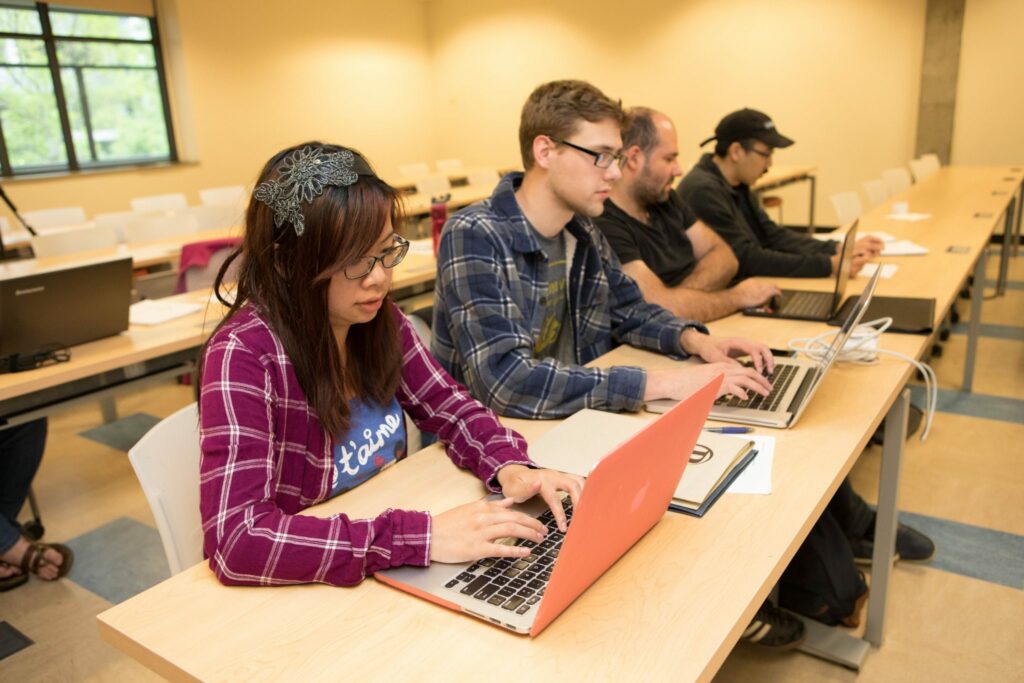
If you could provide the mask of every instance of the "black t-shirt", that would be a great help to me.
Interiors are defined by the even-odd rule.
[[[693,271],[697,263],[691,242],[685,233],[697,220],[696,216],[673,191],[667,201],[652,206],[648,208],[649,225],[637,220],[618,207],[610,198],[605,200],[605,209],[602,215],[594,219],[623,264],[638,260],[642,261],[669,287],[674,287]]]

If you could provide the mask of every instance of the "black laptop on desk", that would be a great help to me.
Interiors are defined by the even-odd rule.
[[[132,281],[132,261],[129,256],[115,259],[78,264],[36,271],[10,267],[0,272],[0,358],[7,359],[16,355],[28,355],[64,348],[118,334],[129,327],[129,310]]]
[[[767,305],[742,310],[743,315],[753,316],[803,320],[824,322],[838,316],[838,312],[846,290],[854,254],[858,221],[855,221],[845,236],[841,247],[838,272],[836,273],[834,291],[830,293],[826,292],[802,290],[782,290],[781,295],[773,298]],[[845,320],[845,315],[839,321]]]

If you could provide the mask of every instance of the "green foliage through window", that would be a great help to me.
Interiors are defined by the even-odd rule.
[[[50,9],[45,3],[33,9],[0,5],[0,40],[0,171],[5,175],[173,160],[175,154],[167,113],[168,109],[155,36],[155,22],[147,17]],[[57,57],[51,64],[50,51]]]

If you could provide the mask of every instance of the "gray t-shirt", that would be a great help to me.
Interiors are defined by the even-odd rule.
[[[554,357],[558,362],[571,364],[576,362],[572,325],[567,316],[568,307],[567,294],[566,248],[564,230],[553,238],[548,238],[535,231],[536,238],[547,258],[547,291],[544,306],[544,316],[540,331],[535,342],[533,357],[539,359]]]

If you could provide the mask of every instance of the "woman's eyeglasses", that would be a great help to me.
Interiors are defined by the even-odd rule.
[[[374,268],[378,260],[384,268],[391,269],[398,265],[407,254],[410,246],[409,241],[395,234],[393,246],[386,249],[378,256],[369,256],[363,257],[344,267],[343,271],[346,277],[351,280],[364,279]]]

